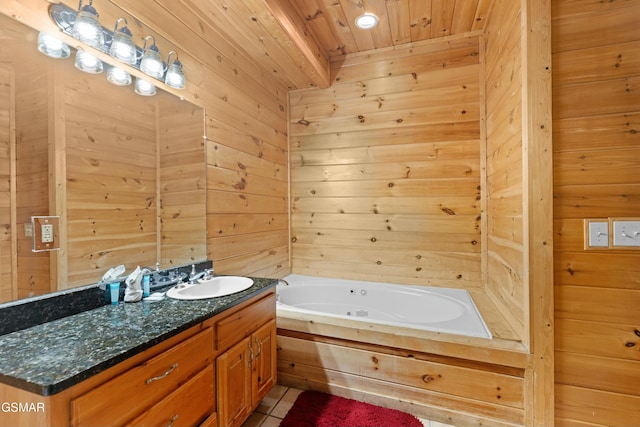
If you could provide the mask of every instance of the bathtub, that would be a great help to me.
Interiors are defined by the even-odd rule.
[[[394,326],[491,339],[492,335],[469,294],[466,290],[434,287],[390,284],[374,282],[327,278],[291,274],[277,285],[277,312],[284,311],[319,314],[333,317],[351,319]]]

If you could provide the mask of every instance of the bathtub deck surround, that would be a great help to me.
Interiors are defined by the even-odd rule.
[[[340,395],[402,410],[420,417],[454,425],[469,425],[477,423],[499,426],[525,425],[526,379],[530,373],[531,357],[527,349],[490,299],[482,291],[470,293],[492,335],[490,339],[407,325],[402,326],[395,322],[369,321],[365,316],[327,315],[316,311],[286,307],[287,297],[296,297],[296,282],[301,276],[293,275],[285,278],[290,285],[279,284],[278,323],[278,381],[285,386],[323,390],[339,390]],[[360,289],[370,293],[358,281],[312,278],[319,287],[323,283],[330,289],[335,282],[344,285],[344,292],[356,291],[354,297],[360,296]],[[349,299],[350,295],[341,297],[342,302]],[[327,302],[324,296],[318,302]],[[290,290],[295,295],[286,295]]]

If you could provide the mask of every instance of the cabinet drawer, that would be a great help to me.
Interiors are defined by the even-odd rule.
[[[95,388],[89,392],[71,401],[72,426],[121,426],[167,396],[197,372],[201,371],[212,362],[213,331],[210,327],[203,331],[143,363]]]
[[[167,426],[178,427],[183,426],[188,427],[197,425],[213,412],[214,406],[214,378],[213,365],[209,365],[205,370],[198,374],[163,400],[149,409],[150,410],[126,425],[131,426]]]
[[[216,329],[216,350],[223,351],[249,335],[258,328],[270,320],[275,318],[276,313],[275,308],[276,301],[274,293],[270,293],[269,295],[259,300],[247,307],[217,321],[215,325]]]

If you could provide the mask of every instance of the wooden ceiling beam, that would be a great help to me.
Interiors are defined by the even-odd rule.
[[[302,55],[304,63],[299,65],[300,70],[304,72],[315,86],[322,88],[328,88],[331,82],[330,75],[330,66],[327,53],[322,49],[316,41],[311,31],[307,31],[307,25],[296,11],[289,1],[277,0],[262,0],[275,19],[280,25],[290,40],[293,45]]]

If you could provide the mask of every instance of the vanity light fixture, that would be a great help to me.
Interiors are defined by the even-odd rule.
[[[162,60],[154,37],[150,35],[144,38],[144,44],[141,49],[133,41],[133,36],[127,26],[128,22],[125,17],[118,18],[112,31],[102,27],[98,21],[98,13],[92,5],[92,0],[83,6],[84,1],[80,0],[77,11],[61,3],[52,3],[49,7],[49,15],[52,20],[64,34],[96,49],[148,75],[149,78],[140,79],[136,77],[135,92],[145,96],[155,95],[156,91],[154,79],[176,89],[184,89],[186,80],[182,66],[176,51],[171,51],[168,56],[166,65]],[[70,56],[70,46],[45,33],[38,35],[38,49],[44,54],[57,58],[64,58]],[[82,71],[96,74],[102,72],[105,66],[96,55],[78,46],[75,58],[75,66]],[[129,85],[132,81],[132,77],[125,67],[107,65],[107,80],[117,85]]]
[[[355,23],[358,28],[367,30],[372,29],[377,26],[379,22],[379,18],[375,14],[369,13],[364,13],[356,18]]]
[[[136,47],[133,41],[131,32],[127,26],[127,20],[121,16],[116,22],[114,29],[114,34],[109,51],[109,54],[114,58],[124,63],[131,65],[135,65],[137,61],[136,51]],[[125,25],[118,29],[118,24],[122,22],[124,20]]]
[[[112,83],[116,85],[123,86],[130,85],[132,82],[132,78],[130,74],[121,68],[113,66],[107,66],[108,70],[107,71],[107,80]]]
[[[87,52],[81,50],[77,50],[75,57],[75,67],[84,72],[95,74],[100,74],[103,70],[103,63],[97,58],[93,55]]]
[[[169,86],[178,89],[184,89],[185,85],[185,77],[182,68],[182,64],[178,59],[178,55],[175,51],[171,51],[168,55],[167,60],[167,69],[165,77],[165,83]],[[171,63],[171,55],[175,53],[175,60]]]
[[[100,49],[105,45],[105,39],[103,29],[98,20],[98,14],[96,10],[92,5],[93,0],[89,0],[89,5],[82,6],[82,0],[80,0],[78,12],[72,27],[72,36],[81,42],[93,47]]]
[[[160,57],[159,50],[155,43],[155,38],[150,35],[144,38],[143,55],[140,64],[140,70],[146,74],[157,79],[161,79],[164,75],[164,65]],[[147,48],[147,42],[149,39],[153,40],[152,44]]]
[[[44,32],[40,32],[38,36],[38,50],[42,53],[50,57],[58,59],[61,58],[66,58],[70,56],[70,49],[69,45],[68,45],[57,38],[49,34]]]
[[[156,88],[153,84],[146,80],[140,78],[136,78],[135,87],[135,93],[144,96],[152,96],[156,94]]]

